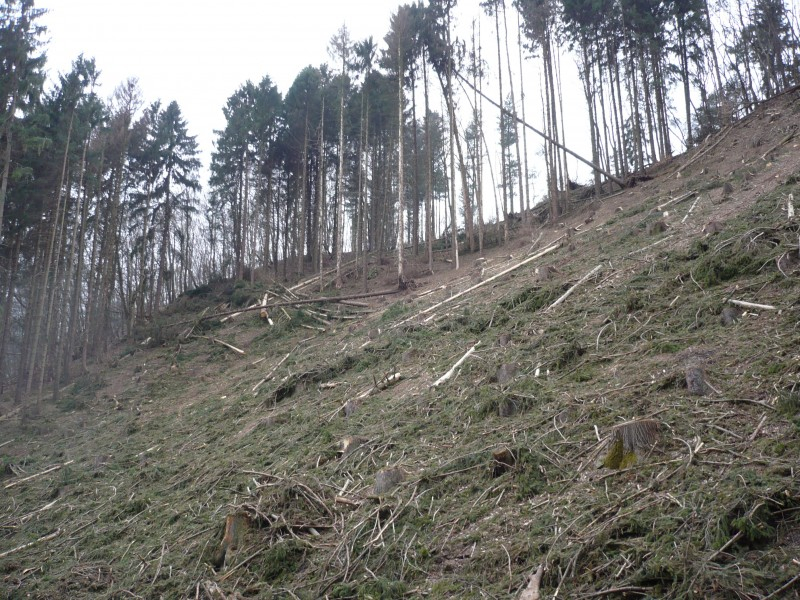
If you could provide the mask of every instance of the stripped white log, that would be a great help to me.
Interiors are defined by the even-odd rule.
[[[599,271],[602,267],[602,265],[598,265],[585,275],[574,285],[569,289],[560,297],[549,306],[547,310],[550,310],[556,306],[561,303],[567,298],[581,285]]]
[[[356,400],[361,400],[372,394],[385,390],[399,382],[403,377],[401,373],[393,373],[381,379],[380,381],[376,382],[374,386],[360,393],[356,398]]]
[[[479,341],[471,348],[454,364],[452,368],[448,371],[429,387],[436,387],[448,380],[453,376],[455,372],[475,350],[480,344],[480,341]]]
[[[735,305],[747,308],[767,310],[777,310],[777,307],[770,305],[754,303],[732,299],[728,299],[728,302]]]
[[[672,204],[677,204],[689,199],[696,195],[698,193],[695,191],[691,191],[683,195],[672,199],[656,207],[657,211],[663,211],[664,208]]]
[[[218,320],[223,323],[229,320],[233,320],[244,312],[256,309],[260,306],[258,303],[256,303],[249,306],[244,310],[230,314]]]
[[[394,325],[394,327],[398,327],[423,315],[433,311],[448,303],[461,297],[487,284],[492,282],[505,275],[559,248],[559,244],[555,243],[565,236],[562,236],[549,246],[536,254],[506,269],[501,272],[458,293],[438,303],[420,311],[412,316]]]
[[[682,223],[684,223],[692,213],[699,199],[699,197],[694,200],[694,201],[689,209],[687,213],[683,218],[681,222]]]
[[[201,335],[194,335],[190,337],[197,338],[207,339],[213,342],[224,346],[237,353],[241,355],[246,355],[245,351],[234,346],[217,338]]]

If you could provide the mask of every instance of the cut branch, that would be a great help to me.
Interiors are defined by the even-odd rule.
[[[659,211],[663,211],[663,209],[672,204],[678,204],[687,200],[691,198],[698,193],[695,191],[690,191],[690,192],[669,200],[655,208]]]
[[[761,159],[766,161],[768,156],[778,148],[786,143],[792,139],[796,134],[796,130],[793,130],[783,138],[777,143],[770,147],[761,157]]]
[[[576,289],[590,278],[599,271],[602,267],[602,265],[598,265],[585,275],[574,285],[568,290],[560,297],[549,306],[547,310],[550,310],[556,306],[561,303],[573,293]]]
[[[363,399],[370,395],[389,388],[399,382],[403,377],[401,373],[393,373],[382,378],[378,381],[370,388],[364,391],[355,398],[359,400]]]
[[[777,310],[777,307],[770,305],[754,303],[743,301],[736,300],[732,299],[728,299],[728,302],[735,305],[748,308],[767,310]]]
[[[706,149],[699,152],[686,163],[680,167],[677,171],[678,174],[681,174],[683,170],[687,168],[713,149],[721,143],[732,130],[734,126],[729,125],[726,131],[720,135],[719,139]]]
[[[198,335],[193,335],[192,338],[199,338],[211,340],[212,342],[217,343],[224,346],[241,355],[245,355],[246,353],[245,351],[238,348],[228,343],[213,337]]]
[[[412,320],[437,309],[442,306],[467,294],[519,268],[544,255],[557,249],[559,245],[555,243],[565,236],[561,236],[554,241],[551,245],[532,256],[479,283],[472,286],[438,303],[420,311],[412,316],[394,325],[394,327],[400,326]]]
[[[74,460],[70,460],[60,465],[56,465],[36,474],[9,483],[4,486],[5,490],[11,488],[23,483],[60,469],[74,462]]]
[[[51,540],[55,538],[61,534],[61,529],[57,529],[57,530],[47,535],[41,537],[36,540],[16,547],[6,551],[0,553],[0,558],[3,558],[14,553],[24,550],[33,546],[37,544]]]
[[[471,348],[454,364],[452,368],[448,371],[429,387],[433,388],[436,387],[448,380],[453,376],[455,372],[475,350],[480,344],[480,341],[479,341]]]

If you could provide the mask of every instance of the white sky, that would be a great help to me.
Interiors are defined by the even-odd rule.
[[[327,49],[330,38],[345,22],[355,41],[371,35],[380,43],[388,30],[390,17],[400,3],[396,0],[229,0],[218,2],[199,0],[37,0],[36,6],[50,11],[41,21],[48,27],[48,70],[51,78],[70,69],[71,63],[79,54],[95,58],[101,74],[102,96],[109,97],[117,85],[130,77],[138,77],[146,104],[161,98],[164,104],[177,101],[188,123],[190,135],[196,135],[203,153],[202,160],[207,168],[214,137],[213,130],[225,128],[222,109],[228,97],[249,79],[256,83],[268,74],[284,95],[302,69],[309,65],[317,66],[329,60]]]
[[[36,6],[50,11],[41,20],[48,28],[48,70],[52,81],[59,72],[66,73],[77,56],[94,57],[101,75],[100,95],[109,98],[115,87],[130,77],[138,77],[145,103],[177,101],[188,124],[189,134],[196,136],[202,153],[204,188],[215,137],[212,131],[224,128],[223,107],[228,97],[249,79],[256,83],[268,74],[284,95],[301,69],[331,61],[327,51],[330,38],[344,22],[354,41],[372,36],[381,48],[392,14],[403,1],[396,0],[228,0],[219,3],[202,0],[37,0]],[[580,154],[589,157],[588,121],[579,82],[569,83],[575,65],[570,57],[562,58],[567,124],[567,145]],[[525,60],[527,120],[540,129],[538,60]],[[459,36],[468,39],[472,19],[480,13],[479,0],[460,0],[455,13]],[[493,59],[496,55],[493,18],[482,17],[483,53],[494,73]],[[528,133],[529,155],[533,163],[540,162],[541,139]],[[496,135],[497,114],[486,104],[485,126],[488,136]],[[508,8],[510,43],[516,43],[516,12]],[[496,84],[487,81],[484,88],[492,97],[496,96]],[[511,45],[513,67],[516,72],[516,46]],[[581,166],[579,179],[588,180],[588,171]],[[569,160],[572,178],[579,163]],[[461,109],[467,112],[469,104],[460,96]],[[543,192],[542,186],[533,186],[537,196]],[[530,167],[541,172],[545,169],[534,164]],[[487,208],[494,203],[487,197]]]

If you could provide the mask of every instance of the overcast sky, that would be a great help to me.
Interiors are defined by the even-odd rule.
[[[130,77],[138,78],[146,103],[161,99],[165,104],[176,99],[188,123],[190,134],[196,135],[204,154],[202,161],[208,167],[214,129],[222,129],[225,124],[221,109],[227,100],[248,78],[256,84],[267,74],[284,94],[301,70],[308,65],[318,66],[330,60],[326,48],[331,37],[345,22],[355,41],[371,35],[379,42],[388,30],[390,17],[399,4],[398,0],[230,0],[214,2],[200,0],[37,0],[36,6],[50,11],[42,20],[48,28],[48,69],[51,77],[69,70],[72,62],[79,54],[95,58],[101,72],[102,96],[108,97],[117,85]]]

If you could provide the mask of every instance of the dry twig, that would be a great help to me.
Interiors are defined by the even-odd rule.
[[[52,472],[60,469],[73,463],[75,460],[70,460],[60,465],[56,465],[36,474],[29,476],[19,480],[13,481],[5,485],[4,488],[8,489],[20,484],[39,477]]]

